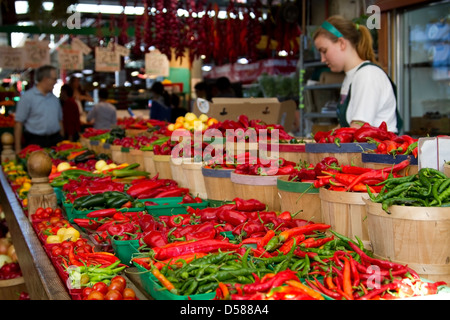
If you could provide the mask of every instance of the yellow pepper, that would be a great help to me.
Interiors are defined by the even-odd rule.
[[[66,241],[70,241],[74,242],[78,240],[80,236],[80,234],[78,230],[72,227],[67,227],[69,228],[60,228],[57,232],[57,236],[59,236],[60,240],[60,242]]]
[[[61,242],[60,237],[57,235],[51,235],[47,237],[46,242],[46,243],[50,244],[59,243]]]

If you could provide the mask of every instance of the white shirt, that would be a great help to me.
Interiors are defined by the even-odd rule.
[[[373,126],[377,127],[385,120],[389,131],[397,132],[396,105],[396,101],[393,89],[389,79],[385,72],[377,66],[369,65],[363,67],[357,71],[359,65],[345,73],[346,74],[341,89],[341,103],[347,97],[350,85],[351,83],[351,96],[347,110],[346,117],[348,123],[354,120],[366,122]]]

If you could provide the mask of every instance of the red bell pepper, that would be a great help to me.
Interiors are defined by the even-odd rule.
[[[177,197],[182,196],[188,193],[190,189],[186,188],[181,188],[175,187],[172,189],[170,189],[162,192],[156,195],[155,198],[173,197]]]
[[[218,219],[225,222],[229,223],[235,226],[237,226],[247,221],[248,219],[247,215],[244,213],[240,211],[234,210],[220,210],[217,215]]]
[[[266,205],[260,201],[256,199],[250,199],[246,200],[237,197],[232,200],[235,202],[236,206],[236,210],[243,211],[261,211],[266,209]]]
[[[204,231],[200,231],[186,234],[186,241],[195,240],[199,240],[214,239],[216,236],[216,230],[214,229],[210,229],[212,230]]]
[[[82,228],[88,229],[91,230],[95,230],[102,224],[95,220],[86,218],[76,218],[73,220],[75,224],[76,224]]]
[[[158,247],[162,247],[168,244],[167,238],[163,232],[154,230],[152,230],[148,232],[145,232],[143,237],[142,237],[140,241],[142,240],[144,244],[151,248]]]

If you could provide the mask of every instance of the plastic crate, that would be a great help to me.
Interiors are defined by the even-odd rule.
[[[144,203],[147,202],[153,202],[157,205],[146,205],[145,207],[148,213],[154,216],[161,216],[170,215],[183,214],[187,213],[187,207],[191,207],[195,209],[197,208],[201,209],[206,208],[209,204],[208,200],[204,200],[200,203],[190,203],[180,204],[183,198],[181,197],[169,197],[165,198],[161,198],[141,199],[139,201]]]
[[[57,187],[53,187],[55,193],[57,198],[57,202],[60,206],[63,203],[65,198],[61,188]]]
[[[111,239],[111,244],[114,251],[116,255],[121,261],[122,263],[127,265],[129,266],[132,264],[131,261],[132,256],[134,253],[138,253],[139,244],[139,240],[123,240]]]
[[[170,292],[160,285],[151,273],[151,272],[146,269],[138,264],[133,262],[133,263],[137,268],[140,273],[140,278],[144,289],[156,300],[213,300],[215,296],[215,292],[193,295],[177,295]]]

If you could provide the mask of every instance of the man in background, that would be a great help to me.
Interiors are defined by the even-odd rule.
[[[35,73],[35,77],[36,85],[24,92],[21,97],[16,107],[14,132],[15,140],[15,150],[18,154],[22,149],[22,142],[24,147],[31,144],[36,144],[44,148],[55,146],[59,142],[63,140],[64,133],[64,129],[62,121],[62,108],[59,100],[52,92],[53,88],[56,83],[58,78],[56,68],[50,65],[45,65],[38,68]]]

